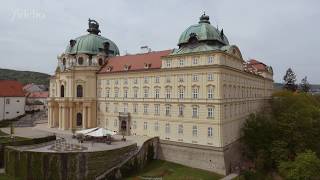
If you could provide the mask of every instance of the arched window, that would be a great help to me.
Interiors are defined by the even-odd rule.
[[[83,97],[83,89],[82,85],[77,85],[77,97]]]
[[[61,85],[60,89],[60,93],[61,97],[64,97],[64,92],[65,90],[64,85]]]
[[[78,126],[82,126],[82,114],[81,113],[77,113],[77,114],[76,118],[77,116],[76,122],[77,127]]]
[[[100,58],[98,61],[99,65],[102,66],[103,64],[103,60]]]
[[[79,57],[78,60],[78,64],[81,65],[83,64],[83,57]]]

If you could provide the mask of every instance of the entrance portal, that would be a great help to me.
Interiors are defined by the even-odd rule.
[[[127,122],[124,120],[122,120],[121,123],[121,131],[126,132],[127,130]]]

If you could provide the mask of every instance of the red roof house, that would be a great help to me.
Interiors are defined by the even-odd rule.
[[[25,96],[25,94],[23,90],[23,86],[20,82],[13,80],[0,80],[0,97],[21,97]]]

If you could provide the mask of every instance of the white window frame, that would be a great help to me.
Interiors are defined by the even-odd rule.
[[[214,115],[214,107],[208,107],[208,118],[209,118],[213,119]]]
[[[183,124],[179,124],[178,127],[178,133],[179,135],[183,135]]]
[[[193,87],[192,90],[192,98],[194,99],[198,99],[199,97],[199,87]]]
[[[192,117],[194,118],[198,118],[199,114],[199,107],[195,106],[193,106],[192,109]]]
[[[207,134],[209,138],[210,136],[210,139],[213,135],[213,128],[212,127],[208,127],[208,133]]]
[[[170,105],[166,105],[165,110],[165,115],[167,116],[171,116],[171,106]]]
[[[198,135],[198,129],[197,125],[193,125],[192,130],[192,135],[193,137],[197,137]]]

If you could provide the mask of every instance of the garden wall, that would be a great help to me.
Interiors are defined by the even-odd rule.
[[[66,153],[50,152],[40,152],[26,151],[13,146],[6,147],[5,152],[5,169],[6,173],[13,177],[17,177],[21,179],[32,180],[71,180],[75,179],[80,180],[88,180],[95,179],[99,175],[111,168],[123,161],[123,157],[125,157],[129,154],[136,151],[137,147],[136,143],[128,146],[116,149],[110,150],[91,152],[70,152]]]
[[[144,142],[142,146],[139,149],[139,150],[134,153],[125,160],[120,163],[114,167],[112,169],[108,170],[96,178],[98,180],[108,180],[123,179],[124,177],[128,177],[128,176],[141,170],[146,166],[148,162],[154,159],[157,159],[159,141],[159,137],[154,137]]]
[[[56,139],[56,136],[49,136],[45,137],[37,138],[22,140],[10,142],[5,142],[0,144],[0,168],[3,168],[4,166],[4,155],[5,147],[8,146],[14,146],[29,145],[38,144],[47,142],[52,141]]]

